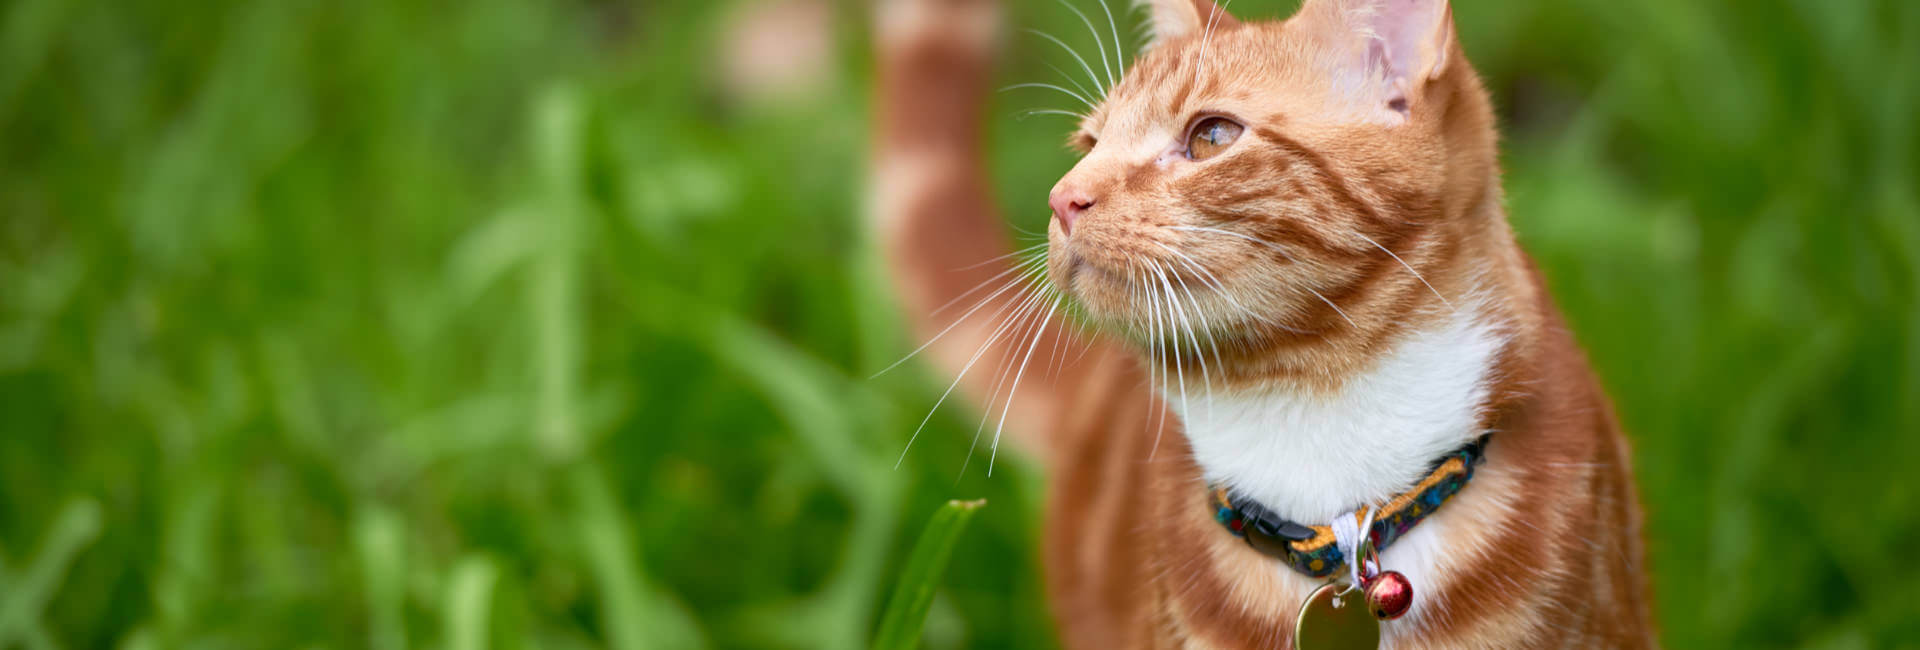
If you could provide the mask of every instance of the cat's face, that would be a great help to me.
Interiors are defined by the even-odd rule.
[[[1443,252],[1446,237],[1436,234],[1464,186],[1456,160],[1449,160],[1452,95],[1441,75],[1452,39],[1445,3],[1437,0],[1316,0],[1287,22],[1241,24],[1202,1],[1163,0],[1154,4],[1159,40],[1082,123],[1073,141],[1086,156],[1053,188],[1048,268],[1051,279],[1098,321],[1144,336],[1171,331],[1199,332],[1220,339],[1314,334],[1351,326],[1371,313],[1382,265],[1416,262],[1380,255],[1390,249],[1416,258]]]

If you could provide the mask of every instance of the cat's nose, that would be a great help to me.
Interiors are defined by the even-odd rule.
[[[1054,219],[1059,222],[1063,233],[1070,234],[1075,220],[1094,205],[1095,201],[1090,195],[1073,187],[1062,185],[1055,188],[1049,196]]]

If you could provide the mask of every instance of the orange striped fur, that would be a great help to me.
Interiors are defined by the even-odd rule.
[[[881,0],[874,209],[895,283],[933,362],[960,376],[962,391],[985,404],[1006,374],[975,369],[1020,368],[1030,350],[1070,343],[1090,349],[1081,362],[1024,375],[1007,417],[1007,432],[1051,471],[1044,560],[1052,605],[1065,645],[1077,648],[1288,648],[1295,609],[1318,582],[1285,569],[1219,528],[1206,507],[1205,455],[1194,446],[1203,409],[1174,404],[1191,394],[1285,395],[1308,404],[1347,393],[1418,338],[1466,315],[1498,343],[1467,411],[1474,431],[1496,431],[1474,482],[1417,529],[1426,550],[1388,551],[1386,562],[1419,563],[1415,613],[1385,625],[1385,644],[1394,647],[1644,647],[1654,645],[1630,456],[1607,400],[1504,218],[1491,102],[1451,30],[1451,10],[1443,0],[1311,0],[1287,21],[1241,21],[1204,0],[1153,0],[1153,44],[1080,122],[1072,140],[1087,154],[1053,191],[1056,211],[1044,264],[1047,282],[1080,308],[1099,335],[1083,336],[1018,291],[992,292],[1012,264],[978,265],[1011,250],[990,200],[980,133],[1000,18],[990,0]],[[1183,153],[1189,126],[1210,115],[1232,120],[1245,131],[1211,159],[1191,159]],[[948,327],[958,310],[932,313],[957,298],[974,315]],[[1391,496],[1362,490],[1352,506]],[[1275,424],[1274,436],[1313,435]]]

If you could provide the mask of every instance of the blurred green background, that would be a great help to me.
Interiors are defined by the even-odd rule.
[[[871,69],[866,5],[853,1],[9,0],[0,18],[0,648],[861,647],[922,521],[948,497],[990,499],[958,548],[925,632],[929,647],[1045,647],[1052,643],[1036,568],[1041,476],[1017,460],[963,465],[978,413],[946,406],[896,469],[892,465],[946,380],[919,365],[868,379],[909,349],[862,220]],[[1665,642],[1672,647],[1889,647],[1920,640],[1920,480],[1920,192],[1920,2],[1878,1],[1458,0],[1454,16],[1501,109],[1512,217],[1612,394],[1635,442]],[[1014,227],[1040,228],[1045,191],[1070,164],[1060,119],[1021,111],[1065,106],[1040,90],[995,97],[992,169]],[[1061,50],[1010,28],[1036,26],[1090,50],[1087,30],[1061,5],[1020,0],[1009,10],[1002,83],[1059,80],[1046,64],[1075,69]],[[1241,0],[1241,16],[1280,16],[1293,2]]]

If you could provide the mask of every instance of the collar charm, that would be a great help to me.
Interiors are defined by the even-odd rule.
[[[1292,647],[1303,649],[1372,649],[1379,648],[1382,636],[1379,622],[1337,583],[1320,585],[1302,604],[1296,619]]]
[[[1472,477],[1475,467],[1483,460],[1487,436],[1481,438],[1437,460],[1427,476],[1410,489],[1375,507],[1368,506],[1329,525],[1309,526],[1287,520],[1220,485],[1209,490],[1216,521],[1252,547],[1308,576],[1330,579],[1303,602],[1296,621],[1295,647],[1375,647],[1379,638],[1379,622],[1398,618],[1411,609],[1414,588],[1402,573],[1381,568],[1378,554],[1459,492]],[[1356,589],[1364,593],[1365,608],[1347,596]],[[1342,573],[1350,577],[1344,585],[1341,581]]]

